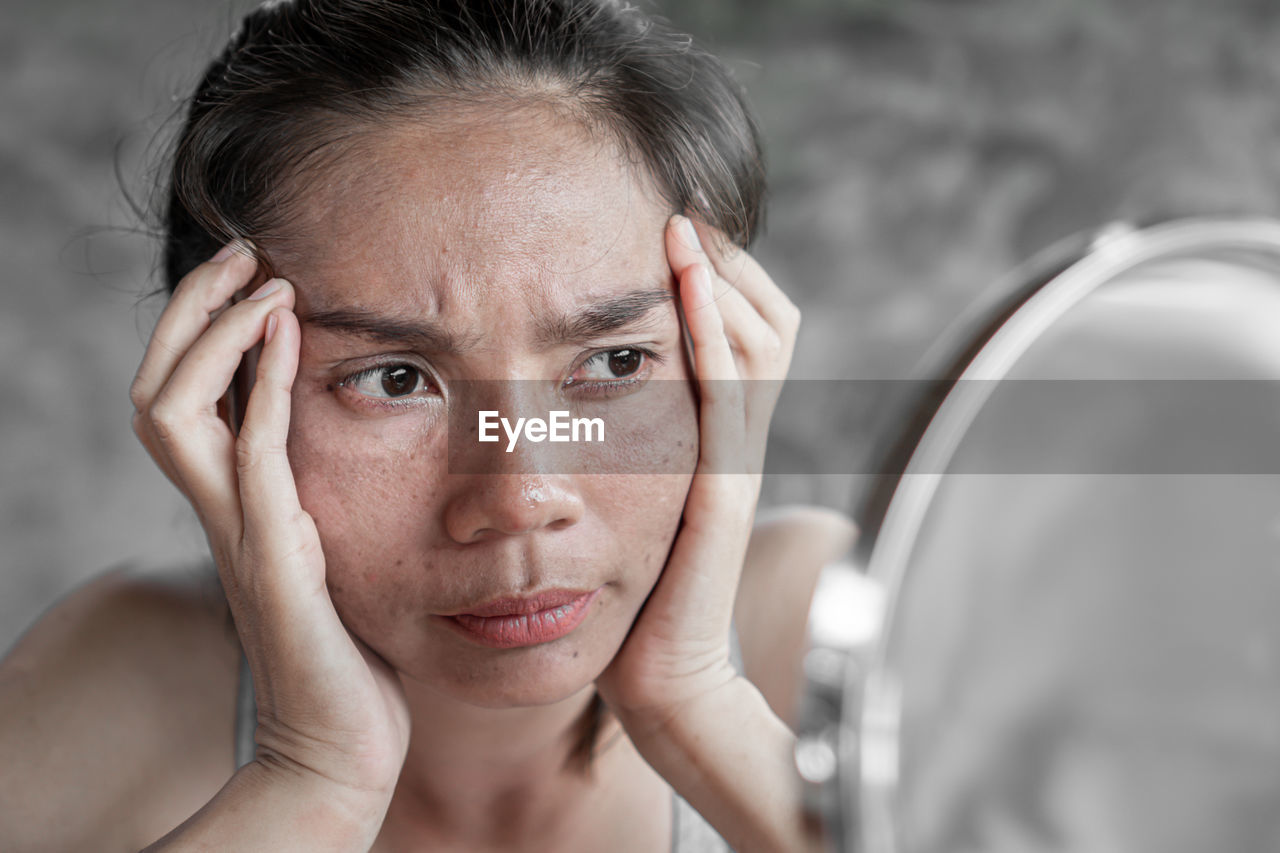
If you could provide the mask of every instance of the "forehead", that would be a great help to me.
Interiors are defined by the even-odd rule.
[[[556,309],[583,298],[667,279],[662,230],[671,211],[648,180],[611,139],[548,107],[524,106],[508,110],[471,109],[441,121],[410,123],[372,134],[335,164],[328,175],[302,188],[295,219],[286,227],[279,271],[298,285],[300,310],[323,310],[335,304],[376,304],[415,312],[446,313],[481,299],[512,299]]]

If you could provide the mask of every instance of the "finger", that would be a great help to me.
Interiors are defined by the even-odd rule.
[[[718,305],[712,296],[710,272],[705,265],[696,263],[686,267],[680,277],[681,301],[692,345],[695,373],[700,393],[700,455],[698,469],[705,472],[728,472],[742,469],[744,409],[743,388]]]
[[[211,315],[225,304],[235,292],[251,280],[257,268],[257,261],[241,246],[229,244],[209,261],[197,267],[182,279],[158,321],[131,387],[130,396],[136,411],[145,411],[189,348],[211,323]]]
[[[334,610],[325,583],[325,564],[317,529],[310,515],[302,509],[287,452],[293,385],[297,374],[301,336],[297,317],[288,306],[278,306],[266,316],[263,345],[241,427],[235,441],[235,467],[244,526],[241,559],[224,573],[224,584],[235,590],[233,608],[240,608],[260,639],[254,644],[257,655],[270,646],[275,654],[301,665],[302,693],[269,691],[261,706],[281,712],[312,713],[319,703],[331,709],[336,707],[333,694],[312,689],[344,677],[360,660],[360,653]],[[271,662],[259,662],[250,651],[251,664],[271,670]]]
[[[741,477],[727,474],[743,472],[743,445],[744,417],[742,387],[717,302],[712,298],[710,270],[702,263],[685,264],[679,277],[680,300],[694,355],[694,370],[700,394],[700,458],[687,496],[681,529],[668,560],[668,568],[652,594],[641,618],[670,621],[679,627],[669,629],[718,650],[728,636],[728,624],[732,617],[732,595],[724,592],[735,588],[754,499],[751,489],[744,489]]]
[[[743,361],[741,373],[745,379],[775,378],[780,372],[770,368],[775,364],[789,364],[791,350],[794,345],[794,336],[788,336],[773,327],[746,298],[742,292],[718,275],[712,275],[713,294],[722,317],[731,348]],[[673,217],[667,238],[669,258],[673,269],[678,273],[697,263],[710,266],[711,260],[702,249],[701,242],[691,220],[678,216]]]
[[[230,297],[258,267],[250,249],[243,241],[233,241],[222,248],[207,262],[196,267],[179,283],[153,331],[147,350],[131,385],[130,396],[135,408],[132,423],[135,434],[165,475],[190,499],[192,494],[184,478],[168,455],[163,428],[152,420],[151,407],[154,399],[190,346],[209,325],[212,316],[224,306]]]
[[[275,278],[249,299],[227,309],[191,346],[149,408],[150,417],[158,439],[186,487],[186,491],[198,509],[229,523],[231,517],[239,518],[239,499],[235,483],[234,445],[229,427],[218,417],[218,403],[232,381],[244,354],[263,337],[268,313],[281,306],[292,307],[295,294],[287,282]]]
[[[735,338],[748,341],[755,336],[749,333],[735,337],[735,331],[750,329],[753,323],[759,324],[763,322],[752,306],[726,282],[715,275],[709,258],[703,251],[691,220],[678,215],[671,218],[666,235],[668,258],[673,271],[680,278],[692,265],[701,264],[712,272],[711,279],[712,293],[729,335],[731,347],[736,343]]]
[[[702,222],[689,220],[698,238],[698,242],[717,274],[740,292],[767,322],[781,333],[794,335],[800,321],[799,310],[751,255],[728,239],[723,233]]]
[[[711,261],[702,248],[699,237],[691,219],[677,214],[670,218],[665,236],[667,253],[670,264],[677,276],[681,276],[687,268],[694,264],[701,263],[711,267]]]
[[[736,288],[714,275],[712,279],[713,298],[722,318],[726,337],[733,352],[746,363],[740,371],[745,378],[757,378],[751,368],[752,364],[762,358],[772,359],[779,348],[780,336]]]
[[[247,404],[244,422],[236,441],[236,469],[245,522],[245,541],[255,549],[255,555],[269,565],[284,567],[292,565],[307,567],[324,566],[321,560],[292,558],[311,556],[304,553],[316,540],[313,526],[301,508],[287,450],[293,384],[297,373],[300,342],[300,330],[296,315],[282,306],[271,312],[267,320],[266,342],[259,360],[255,382]],[[323,586],[323,571],[312,580]]]

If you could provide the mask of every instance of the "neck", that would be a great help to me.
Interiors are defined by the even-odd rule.
[[[554,825],[573,821],[580,811],[599,806],[601,763],[576,760],[594,712],[595,691],[592,685],[560,702],[534,707],[492,709],[463,704],[412,681],[405,685],[413,717],[412,736],[392,809],[421,826],[432,826],[455,838],[492,839],[495,832],[524,839],[553,830]],[[602,743],[614,736],[617,724],[609,721],[595,742]]]

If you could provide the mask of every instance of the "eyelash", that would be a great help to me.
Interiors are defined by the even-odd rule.
[[[381,408],[396,408],[415,403],[420,398],[415,391],[408,395],[397,397],[381,397],[361,392],[354,387],[363,381],[374,379],[384,372],[397,368],[409,368],[418,374],[419,382],[433,388],[438,388],[428,371],[406,361],[392,361],[368,367],[347,376],[337,383],[339,387],[348,388],[360,399],[361,403]]]
[[[573,382],[572,377],[564,387],[576,387],[589,397],[606,398],[630,388],[644,384],[648,378],[646,368],[648,364],[659,365],[663,363],[664,358],[648,348],[633,345],[598,351],[587,357],[578,367],[578,370],[595,360],[603,357],[625,352],[635,352],[640,354],[644,360],[639,368],[629,377],[613,381]]]
[[[574,373],[596,360],[619,353],[632,352],[639,353],[644,360],[639,368],[629,377],[613,381],[573,381],[571,376],[563,387],[573,387],[579,389],[578,393],[591,398],[607,398],[647,382],[645,366],[650,364],[657,365],[663,364],[666,358],[645,347],[630,345],[597,351],[588,356],[575,368]],[[407,367],[418,373],[420,382],[432,388],[439,388],[428,371],[407,361],[395,361],[370,366],[347,376],[337,383],[339,387],[350,388],[363,404],[383,408],[398,408],[420,399],[416,391],[401,397],[379,397],[358,391],[353,387],[362,381],[372,379],[390,369]]]

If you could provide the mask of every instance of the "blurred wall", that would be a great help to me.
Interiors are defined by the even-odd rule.
[[[669,4],[675,20],[727,56],[758,107],[773,178],[768,232],[755,253],[806,313],[793,378],[899,378],[962,306],[1018,261],[1056,238],[1116,217],[1144,219],[1178,213],[1279,213],[1280,7],[1265,0],[805,0],[788,2],[688,0]],[[160,564],[199,559],[204,538],[178,497],[131,437],[127,388],[160,302],[139,299],[152,288],[153,246],[123,199],[120,183],[145,200],[163,125],[247,4],[196,0],[8,0],[0,42],[2,126],[0,130],[0,364],[0,649],[6,648],[43,608],[87,576],[121,560]],[[826,428],[831,412],[779,412],[778,441],[815,462],[842,440]],[[766,484],[765,501],[803,500],[847,507],[849,477],[775,477]]]

